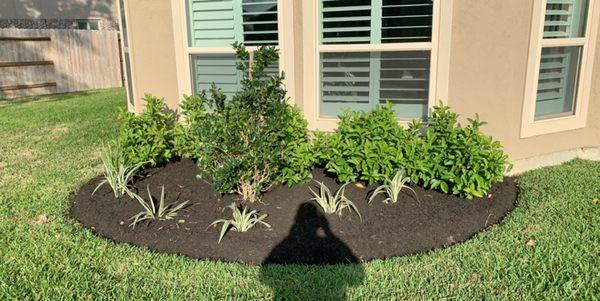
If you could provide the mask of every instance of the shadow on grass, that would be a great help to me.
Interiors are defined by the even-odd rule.
[[[5,107],[9,107],[13,106],[22,105],[33,102],[49,102],[68,101],[77,98],[79,98],[97,94],[104,90],[89,90],[87,91],[73,92],[50,94],[44,95],[23,97],[19,98],[7,99],[0,99],[0,108]]]
[[[358,285],[364,281],[364,271],[360,262],[347,245],[333,234],[326,219],[314,204],[306,202],[300,205],[291,230],[288,236],[272,250],[269,256],[263,263],[260,273],[260,280],[274,290],[274,300],[346,300],[346,288]],[[292,266],[285,266],[285,264],[295,264]]]

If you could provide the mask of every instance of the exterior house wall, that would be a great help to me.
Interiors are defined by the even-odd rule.
[[[511,0],[494,1],[456,0],[454,6],[450,72],[449,105],[462,116],[463,120],[478,113],[482,119],[490,123],[482,129],[487,133],[500,140],[513,161],[525,158],[582,147],[600,146],[600,84],[593,85],[586,128],[520,139],[520,135],[529,50],[531,23],[533,12],[533,1]],[[592,83],[600,83],[600,51],[596,51]]]
[[[600,147],[600,85],[593,83],[586,128],[521,139],[522,112],[525,93],[533,10],[533,1],[513,0],[454,0],[450,49],[450,57],[448,99],[443,99],[457,112],[461,114],[461,121],[478,113],[482,119],[490,123],[482,129],[502,142],[512,161],[547,154],[585,147]],[[175,65],[177,55],[176,48],[172,47],[176,42],[172,10],[168,1],[152,0],[128,0],[127,18],[129,29],[136,105],[134,110],[140,111],[140,99],[145,91],[165,98],[171,108],[177,109],[181,95],[177,95],[179,81],[183,80]],[[287,74],[288,79],[293,78],[296,86],[296,95],[294,102],[302,108],[310,101],[316,101],[304,90],[303,76],[304,69],[302,39],[303,31],[301,1],[294,1],[294,60],[295,74]],[[600,83],[600,48],[596,53],[592,82]],[[595,42],[600,45],[600,38]]]
[[[116,0],[57,0],[53,1],[45,0],[31,0],[27,1],[17,0],[2,0],[0,3],[0,28],[44,29],[77,29],[77,20],[85,20],[89,19],[98,20],[99,29],[106,30],[118,30],[118,8]]]
[[[137,113],[141,110],[142,98],[146,92],[164,98],[170,108],[177,109],[181,95],[178,95],[178,76],[175,62],[176,58],[171,7],[170,1],[158,0],[131,0],[125,2],[124,10],[127,20],[127,30],[133,86],[133,95],[135,99],[134,109]]]

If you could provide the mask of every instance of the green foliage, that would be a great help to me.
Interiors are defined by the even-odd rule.
[[[329,134],[318,133],[315,143],[315,155],[319,163],[324,165],[327,170],[337,175],[340,181],[347,182],[362,180],[369,183],[382,182],[393,176],[397,170],[404,170],[411,183],[470,199],[474,197],[483,197],[495,182],[502,181],[504,172],[511,168],[499,142],[484,134],[479,130],[484,124],[477,115],[475,119],[468,119],[468,126],[462,127],[457,123],[458,115],[451,112],[448,106],[437,106],[424,129],[424,135],[421,137],[422,125],[415,120],[405,129],[398,124],[393,111],[388,105],[368,112],[344,112],[336,132]]]
[[[143,208],[144,210],[130,218],[131,222],[130,226],[134,228],[137,224],[145,220],[170,220],[177,216],[179,210],[185,207],[188,203],[188,201],[183,202],[176,205],[175,204],[165,205],[165,196],[164,185],[161,189],[161,194],[158,203],[158,208],[155,199],[151,195],[148,185],[147,187],[148,201],[145,200],[140,196],[134,193],[132,194],[133,196]]]
[[[145,162],[152,166],[162,165],[166,163],[177,154],[175,146],[177,130],[178,126],[176,121],[175,114],[167,109],[163,99],[146,94],[144,100],[146,104],[144,111],[139,115],[126,111],[122,111],[120,115],[122,123],[122,127],[119,139],[132,164],[137,164]]]
[[[406,184],[410,182],[410,178],[405,176],[405,172],[402,170],[397,172],[393,179],[386,178],[385,183],[374,190],[368,202],[370,203],[376,196],[383,193],[386,197],[383,202],[388,203],[396,204],[398,201],[400,193],[403,189],[407,189],[413,192],[418,199],[417,193],[411,188]]]
[[[405,131],[398,123],[393,110],[388,106],[381,106],[369,112],[351,111],[345,111],[341,117],[338,128],[335,133],[316,133],[317,139],[315,143],[315,148],[317,159],[328,171],[337,175],[339,180],[343,182],[353,182],[359,180],[365,181],[370,184],[384,181],[386,177],[394,174],[396,170],[403,169],[406,160],[403,149],[410,146],[418,141],[418,131]]]
[[[343,209],[347,208],[356,212],[360,219],[362,219],[361,215],[354,203],[345,196],[345,188],[349,183],[344,184],[333,194],[329,188],[325,184],[321,182],[317,182],[319,185],[319,194],[310,188],[311,192],[314,196],[311,200],[315,201],[323,210],[325,213],[330,214],[337,213],[341,216]]]
[[[229,229],[239,232],[246,232],[252,228],[259,222],[268,228],[272,227],[267,223],[263,221],[268,216],[267,214],[259,215],[257,210],[248,211],[248,207],[244,207],[241,211],[235,203],[230,204],[232,205],[226,206],[232,210],[232,219],[220,219],[213,222],[208,227],[221,223],[223,224],[221,229],[219,238],[218,243],[220,243],[222,239],[225,235]]]
[[[274,65],[278,59],[278,51],[272,47],[262,47],[254,53],[252,66],[248,62],[250,54],[242,45],[234,44],[238,59],[237,68],[243,75],[241,90],[236,93],[231,101],[226,101],[226,96],[213,84],[210,90],[210,98],[205,90],[193,97],[186,97],[182,104],[182,112],[187,124],[187,134],[182,139],[188,141],[189,146],[181,152],[196,158],[201,171],[199,178],[212,178],[213,190],[217,193],[239,193],[245,201],[253,202],[259,199],[262,192],[267,190],[274,184],[284,182],[292,184],[305,181],[315,160],[310,157],[307,124],[298,109],[288,104],[285,97],[286,92],[282,86],[283,74],[267,77],[264,72],[265,68]]]
[[[429,122],[424,139],[428,147],[428,155],[433,164],[433,177],[423,177],[424,186],[470,199],[474,197],[484,197],[491,188],[493,183],[503,181],[504,172],[513,167],[507,161],[508,157],[503,151],[500,142],[494,140],[489,136],[483,134],[479,129],[487,122],[480,121],[478,115],[473,119],[467,119],[468,123],[464,128],[457,124],[458,114],[451,112],[448,106],[436,106]]]
[[[142,162],[137,164],[131,164],[129,158],[124,151],[121,143],[117,141],[107,146],[103,147],[100,157],[102,162],[103,168],[104,178],[95,189],[92,194],[93,194],[103,185],[108,184],[112,189],[116,198],[120,197],[127,193],[131,197],[133,197],[132,193],[133,193],[129,185],[142,166],[146,162]]]

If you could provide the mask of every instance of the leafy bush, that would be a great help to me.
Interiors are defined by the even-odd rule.
[[[189,141],[189,146],[181,152],[196,158],[201,171],[199,178],[212,177],[213,189],[216,193],[239,193],[245,201],[253,202],[259,199],[262,192],[267,190],[274,184],[283,182],[297,183],[307,179],[314,161],[307,151],[309,147],[307,124],[298,109],[287,104],[285,96],[286,92],[282,86],[283,75],[265,76],[265,69],[278,61],[278,51],[272,47],[261,47],[255,52],[252,66],[248,63],[250,54],[242,45],[234,44],[238,58],[237,69],[244,75],[241,81],[241,90],[236,93],[231,101],[226,101],[226,96],[213,84],[210,90],[210,98],[205,90],[194,97],[186,97],[182,104],[182,112],[187,124],[188,130],[185,140]]]
[[[314,197],[311,200],[315,201],[323,210],[325,213],[329,214],[338,213],[340,216],[343,210],[343,209],[347,208],[356,212],[358,216],[362,219],[361,215],[359,211],[353,202],[345,196],[345,188],[349,183],[344,184],[333,194],[329,188],[325,184],[321,182],[317,182],[319,185],[319,194],[311,189],[310,190]]]
[[[119,141],[132,164],[138,164],[144,162],[152,166],[162,165],[168,162],[176,153],[175,145],[176,129],[178,127],[174,113],[168,110],[165,105],[164,100],[148,94],[146,94],[144,100],[146,104],[144,111],[139,115],[126,111],[121,111],[122,128],[119,139]]]
[[[208,227],[221,223],[223,224],[221,230],[219,238],[218,243],[220,243],[222,239],[230,228],[238,232],[246,232],[252,228],[259,222],[268,228],[272,227],[267,223],[263,220],[268,216],[267,214],[259,215],[257,210],[248,211],[248,207],[244,207],[241,211],[235,203],[230,204],[232,205],[226,206],[232,210],[232,219],[220,219],[213,222]]]
[[[462,128],[457,122],[458,115],[451,112],[448,106],[437,106],[424,129],[424,136],[420,134],[423,126],[416,120],[405,129],[398,124],[393,110],[387,105],[368,112],[345,112],[341,118],[338,129],[330,134],[319,133],[315,142],[315,155],[319,163],[324,165],[327,170],[337,175],[338,179],[343,182],[362,180],[369,183],[382,182],[393,176],[397,170],[404,170],[412,183],[470,199],[484,196],[494,183],[502,180],[505,171],[509,170],[510,166],[499,142],[483,134],[480,129],[485,123],[480,121],[477,115],[475,119],[468,119],[468,125]]]
[[[469,118],[467,126],[461,127],[457,122],[458,114],[451,112],[448,106],[436,106],[430,120],[424,137],[427,147],[427,153],[434,163],[433,177],[425,179],[425,186],[470,199],[474,197],[481,197],[485,196],[494,183],[502,181],[505,172],[513,168],[507,161],[508,157],[503,151],[501,144],[481,132],[480,128],[487,123],[480,121],[478,115],[473,119]]]
[[[185,207],[188,203],[188,201],[183,202],[176,205],[175,204],[165,205],[165,196],[164,185],[161,189],[161,194],[157,204],[151,194],[148,185],[147,187],[148,201],[145,200],[140,196],[136,194],[133,194],[134,197],[143,208],[144,210],[130,218],[131,222],[130,226],[134,228],[137,224],[145,220],[154,220],[158,219],[163,220],[168,220],[172,219],[177,216],[179,210]]]
[[[318,162],[325,165],[326,170],[337,175],[339,180],[343,182],[353,182],[359,180],[371,183],[384,181],[387,176],[392,176],[396,170],[403,169],[406,161],[403,149],[418,140],[418,131],[406,131],[398,123],[393,110],[388,106],[381,106],[369,112],[353,111],[345,111],[341,117],[338,128],[334,133],[316,133],[317,139],[315,143],[315,150]]]
[[[142,166],[146,162],[142,162],[137,164],[131,164],[129,158],[124,151],[122,146],[118,141],[105,147],[104,146],[100,156],[103,166],[104,178],[95,189],[92,194],[93,194],[103,185],[108,184],[112,189],[116,198],[120,197],[127,194],[133,198],[133,193],[129,185]]]

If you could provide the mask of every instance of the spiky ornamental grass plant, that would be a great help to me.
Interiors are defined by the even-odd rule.
[[[164,184],[161,189],[161,193],[160,198],[158,201],[158,207],[156,207],[155,201],[151,194],[148,185],[147,187],[148,201],[145,200],[140,196],[136,194],[133,194],[134,197],[143,208],[144,210],[129,219],[132,220],[131,227],[135,228],[135,225],[145,220],[170,220],[177,216],[179,210],[183,208],[187,205],[189,201],[182,202],[176,205],[175,204],[165,205],[165,197]]]
[[[100,155],[103,166],[104,179],[96,187],[92,194],[93,194],[103,185],[108,184],[112,189],[116,198],[120,197],[126,194],[133,198],[133,192],[129,185],[135,176],[146,162],[144,162],[132,165],[120,142],[115,142],[103,147],[101,155]]]
[[[263,220],[268,216],[267,214],[259,215],[257,210],[248,211],[248,207],[244,206],[242,210],[234,203],[226,207],[232,209],[232,219],[220,219],[215,221],[211,223],[208,227],[219,224],[219,223],[223,223],[220,234],[219,238],[218,243],[220,243],[222,239],[230,228],[235,231],[240,232],[246,232],[252,228],[259,222],[268,228],[272,227],[267,223]]]
[[[385,203],[390,203],[394,204],[398,202],[399,197],[400,193],[403,189],[407,189],[413,192],[418,200],[418,197],[414,189],[413,189],[406,184],[410,182],[410,178],[405,176],[404,170],[399,170],[396,174],[393,179],[386,178],[385,183],[374,190],[368,202],[370,203],[376,196],[380,194],[384,194],[387,198],[382,201]]]
[[[337,190],[335,194],[332,194],[331,190],[322,182],[314,181],[319,184],[319,193],[315,192],[311,187],[310,190],[314,196],[311,200],[315,201],[324,211],[325,213],[330,214],[337,213],[341,215],[343,209],[347,208],[356,212],[360,219],[362,220],[361,214],[357,208],[354,203],[345,196],[345,188],[349,183],[344,184]]]

